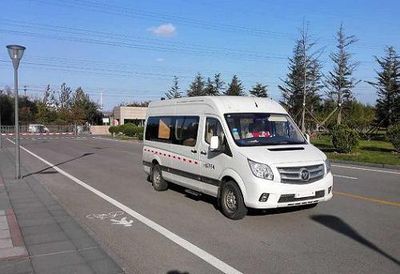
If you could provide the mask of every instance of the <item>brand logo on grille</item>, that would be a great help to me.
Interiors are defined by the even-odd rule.
[[[310,173],[306,168],[305,170],[304,168],[300,170],[300,176],[303,181],[308,181],[310,178]]]

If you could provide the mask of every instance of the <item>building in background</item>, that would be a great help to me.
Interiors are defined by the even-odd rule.
[[[113,125],[122,125],[127,123],[131,123],[135,124],[139,126],[144,126],[147,108],[148,107],[136,107],[122,106],[118,106],[120,107],[115,107],[113,110]]]

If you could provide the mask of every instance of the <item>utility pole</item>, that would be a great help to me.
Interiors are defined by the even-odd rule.
[[[27,86],[25,84],[24,86],[24,95],[26,98],[27,94],[26,96],[27,92],[26,94],[27,90]]]
[[[103,93],[101,90],[100,97],[100,109],[103,110]]]

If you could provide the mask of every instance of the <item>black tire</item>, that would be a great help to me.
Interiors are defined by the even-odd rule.
[[[156,164],[152,167],[151,178],[152,184],[154,189],[157,191],[164,191],[168,189],[168,183],[162,178],[162,174],[160,166],[157,164]]]
[[[238,220],[244,218],[247,214],[248,211],[245,205],[243,197],[240,189],[237,184],[233,181],[227,181],[223,186],[221,191],[220,200],[220,204],[222,213],[227,217],[234,220]]]

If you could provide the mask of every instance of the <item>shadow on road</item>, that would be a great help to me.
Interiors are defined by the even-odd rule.
[[[316,206],[316,204],[314,204],[310,205],[297,206],[289,207],[276,208],[266,209],[257,209],[249,208],[248,211],[248,216],[257,216],[270,215],[281,214],[299,211],[312,208]]]
[[[400,261],[385,252],[378,247],[374,244],[366,239],[362,236],[355,230],[349,225],[336,216],[328,215],[314,215],[309,217],[314,221],[327,227],[352,239],[369,248],[380,254],[393,262],[398,265],[400,265]]]
[[[307,205],[292,207],[277,208],[269,209],[255,209],[249,208],[247,216],[259,216],[279,214],[294,212],[303,210],[315,207],[317,205],[315,204],[311,205]],[[182,194],[186,197],[194,201],[198,201],[205,202],[212,205],[215,210],[219,211],[219,206],[218,202],[216,198],[205,194],[195,195],[186,192],[186,188],[169,182],[169,189],[178,192]]]
[[[59,166],[63,164],[77,160],[83,158],[87,156],[93,155],[95,153],[85,153],[77,157],[61,162],[52,166],[47,167],[38,171],[29,173],[23,176],[22,178],[24,178],[28,177],[32,175],[41,174],[50,174],[57,173],[57,171],[52,171],[48,170],[51,169],[54,167]]]
[[[211,196],[202,194],[198,196],[194,195],[191,194],[186,192],[186,188],[183,187],[172,183],[169,183],[168,189],[178,192],[185,195],[185,197],[195,201],[200,201],[208,203],[214,206],[215,210],[218,210],[217,199]]]

